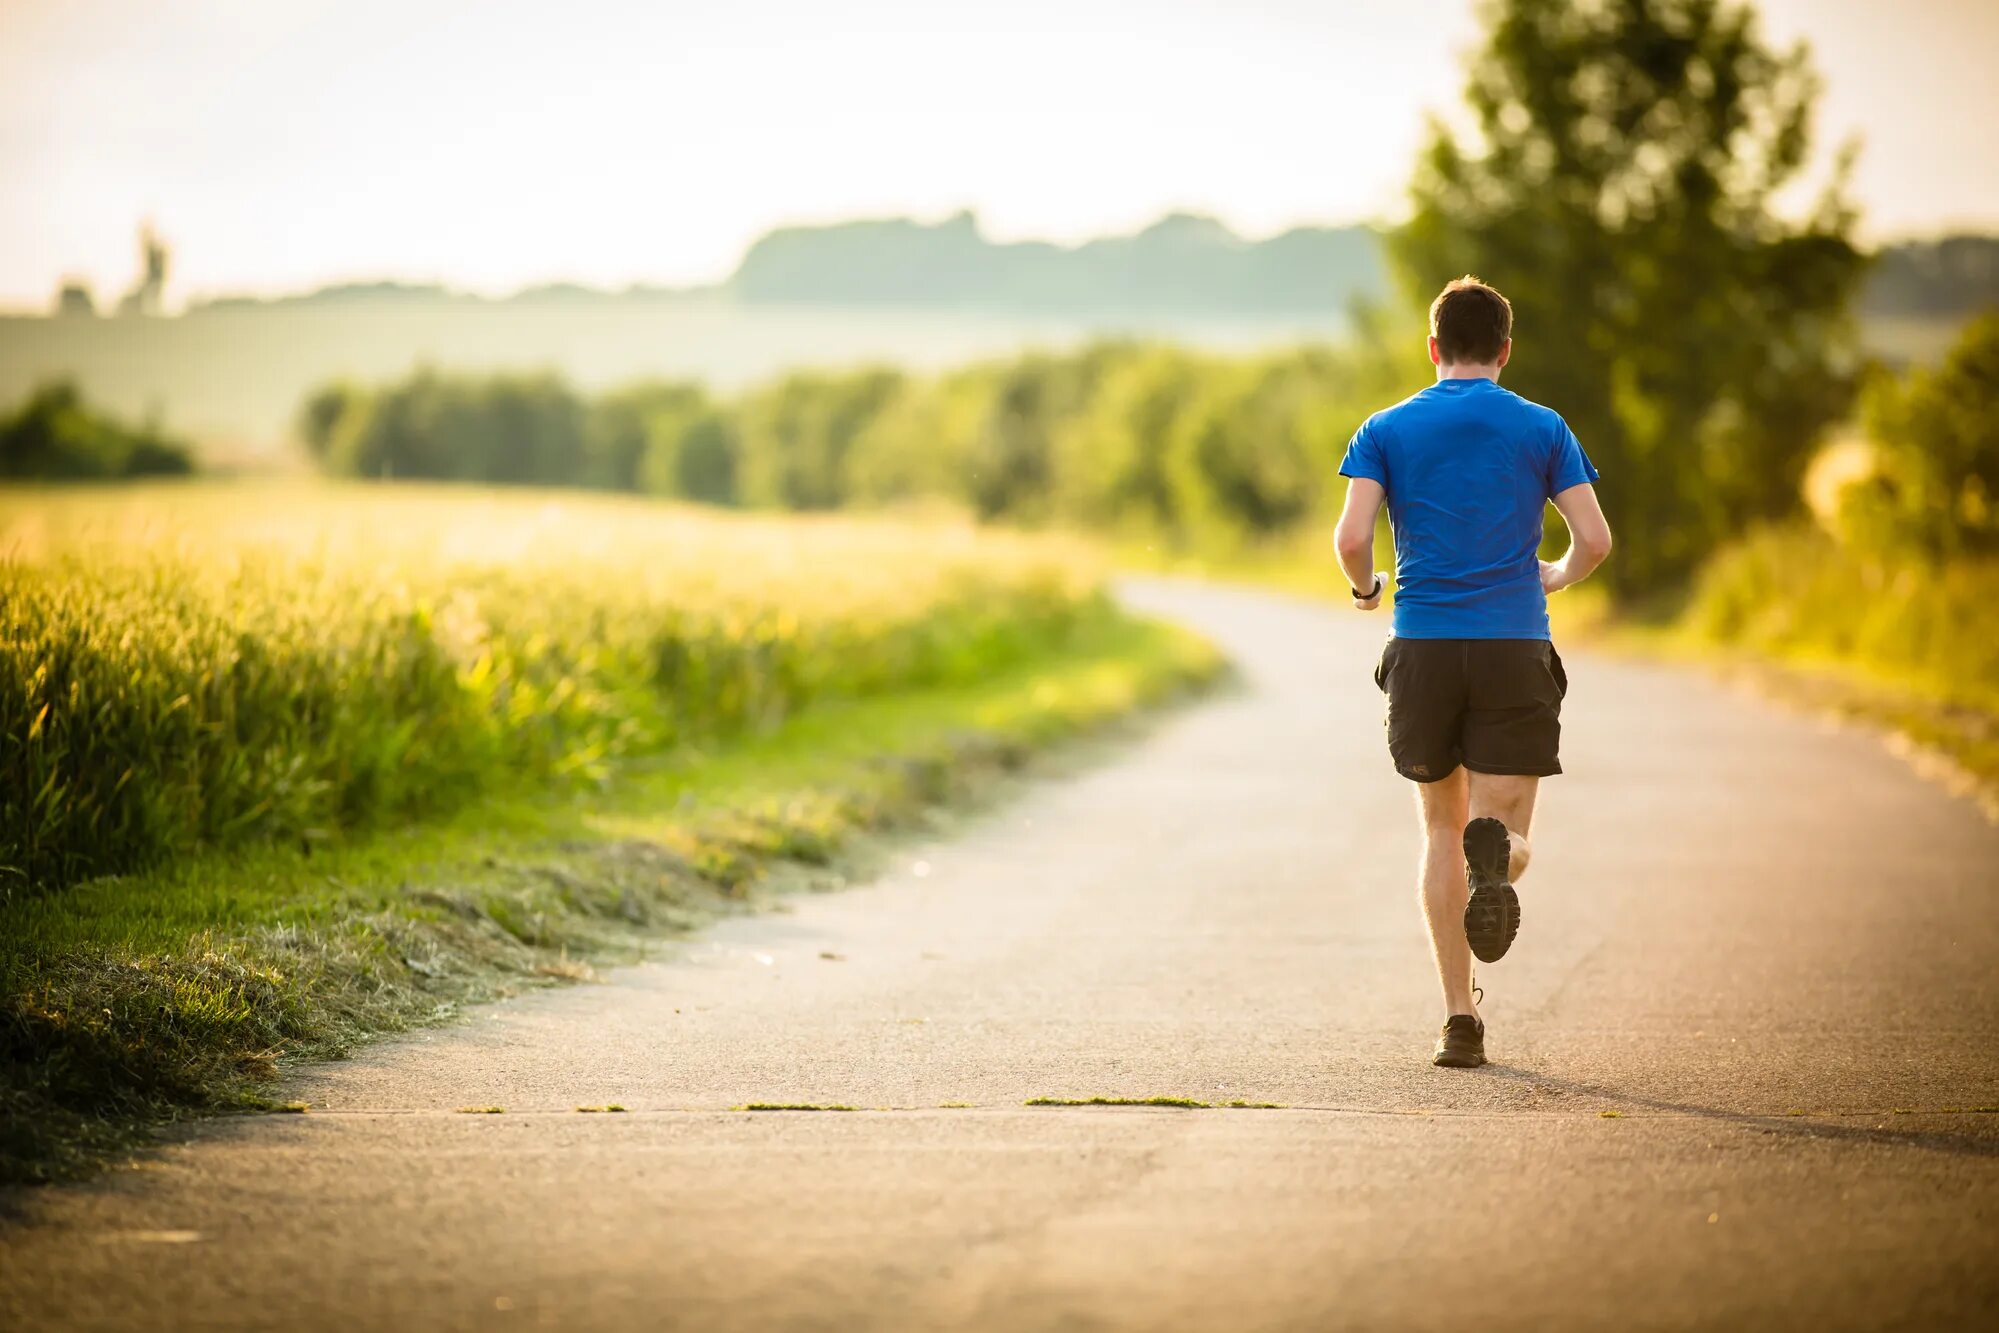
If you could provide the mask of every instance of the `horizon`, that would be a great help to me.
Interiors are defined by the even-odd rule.
[[[193,308],[231,302],[274,303],[371,288],[430,293],[465,301],[501,303],[534,293],[568,288],[611,297],[630,295],[693,296],[726,290],[749,251],[761,240],[779,232],[904,223],[932,229],[970,213],[980,240],[991,246],[1047,244],[1069,253],[1098,242],[1128,240],[1175,218],[1189,217],[1218,223],[1236,239],[1251,246],[1300,231],[1369,229],[1381,233],[1385,224],[1365,220],[1347,223],[1304,220],[1263,235],[1246,235],[1213,215],[1174,210],[1129,230],[1070,239],[1029,236],[997,238],[970,209],[927,218],[890,215],[841,218],[817,223],[779,224],[753,238],[734,267],[714,279],[681,284],[612,280],[600,283],[561,278],[528,278],[515,285],[484,290],[445,279],[383,273],[339,277],[304,287],[256,291],[224,289],[184,293],[165,313],[178,314]],[[1961,236],[1999,238],[1999,225],[1958,227],[1954,226],[1877,238],[1871,248],[1928,243]],[[48,314],[46,299],[35,306],[0,304],[0,317]],[[93,289],[102,313],[108,315],[116,287]]]
[[[1174,209],[1126,231],[1060,239],[1039,236],[997,237],[975,211],[964,209],[940,216],[878,215],[831,219],[823,222],[778,224],[754,237],[734,266],[714,279],[680,284],[614,279],[599,284],[560,278],[528,278],[516,285],[486,289],[435,279],[388,273],[345,276],[299,288],[253,291],[222,289],[184,293],[167,313],[178,313],[192,307],[232,301],[278,302],[331,292],[370,288],[434,292],[460,299],[502,302],[533,292],[569,288],[614,296],[637,292],[692,296],[726,289],[754,245],[777,233],[905,223],[928,229],[939,228],[963,216],[970,216],[978,239],[989,246],[1050,245],[1069,253],[1106,241],[1130,240],[1169,221],[1184,218],[1220,224],[1234,239],[1251,246],[1301,231],[1381,230],[1379,224],[1363,221],[1344,223],[1305,220],[1259,236],[1246,235],[1213,215]],[[0,304],[0,315],[46,314],[46,299],[35,309]],[[102,313],[109,313],[107,298],[117,295],[115,287],[94,289]],[[133,247],[136,256],[146,223],[134,228]]]
[[[895,0],[871,0],[839,19],[773,0],[748,13],[671,15],[625,0],[589,0],[547,25],[521,7],[474,10],[462,0],[337,6],[318,0],[274,12],[249,0],[196,0],[167,16],[126,0],[95,0],[54,10],[0,0],[0,169],[16,187],[0,210],[0,310],[46,310],[60,282],[80,278],[107,305],[135,276],[137,227],[149,219],[173,251],[167,307],[230,296],[278,297],[353,283],[400,282],[495,298],[537,286],[705,288],[724,282],[756,239],[782,227],[975,213],[988,241],[1070,244],[1133,233],[1176,211],[1212,216],[1249,241],[1305,226],[1393,225],[1427,111],[1456,121],[1467,53],[1479,37],[1470,0],[1427,9],[1273,1],[1242,11],[1195,4],[1161,14],[1116,0],[945,16]],[[1999,9],[1969,0],[1923,0],[1886,25],[1794,0],[1756,5],[1774,45],[1809,38],[1824,85],[1811,179],[1789,194],[1797,205],[1823,184],[1839,143],[1865,134],[1852,190],[1868,243],[1999,229],[1999,181],[1964,171],[1999,100],[1975,75],[1978,53],[1999,40]]]

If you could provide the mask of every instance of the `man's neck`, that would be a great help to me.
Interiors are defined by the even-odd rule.
[[[1438,365],[1438,380],[1484,379],[1497,383],[1500,373],[1500,367],[1492,364],[1464,364],[1460,365]]]

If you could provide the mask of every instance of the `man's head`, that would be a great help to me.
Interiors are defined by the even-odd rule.
[[[1431,362],[1446,367],[1503,367],[1510,355],[1512,308],[1504,296],[1474,276],[1466,275],[1447,284],[1431,305],[1429,316]]]

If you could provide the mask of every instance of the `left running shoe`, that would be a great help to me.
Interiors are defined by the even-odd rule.
[[[1496,818],[1484,817],[1471,820],[1464,830],[1463,845],[1469,894],[1463,921],[1466,937],[1474,956],[1482,962],[1495,962],[1505,955],[1518,933],[1521,915],[1517,893],[1508,878],[1510,866],[1510,837],[1504,824]]]
[[[1482,1021],[1474,1015],[1451,1015],[1443,1027],[1433,1057],[1433,1064],[1440,1067],[1461,1068],[1476,1068],[1486,1063],[1483,1040],[1485,1030]]]

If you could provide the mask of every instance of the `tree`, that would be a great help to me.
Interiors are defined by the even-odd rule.
[[[301,411],[300,430],[309,448],[334,473],[363,477],[448,479],[513,484],[572,484],[586,481],[584,401],[553,374],[501,374],[479,378],[446,376],[424,366],[403,381],[368,392],[333,386],[314,395]]]
[[[741,450],[739,482],[743,501],[755,506],[808,510],[833,509],[845,503],[846,455],[862,431],[903,389],[901,373],[880,368],[845,373],[797,372],[749,396],[739,408]]]
[[[342,381],[328,384],[310,393],[296,414],[296,433],[314,460],[324,463],[332,453],[334,436],[344,422],[367,412],[369,396],[367,391],[349,382]]]
[[[82,279],[70,278],[64,280],[59,287],[54,307],[54,314],[61,318],[91,318],[97,315],[96,304],[90,286]]]
[[[1335,476],[1351,416],[1365,410],[1365,400],[1350,390],[1362,377],[1362,358],[1310,347],[1249,361],[1213,363],[1201,377],[1204,391],[1169,436],[1167,470],[1177,494],[1176,509],[1198,545],[1201,538],[1269,537],[1300,524],[1319,506],[1327,479]]]
[[[686,424],[710,409],[706,392],[699,383],[670,381],[634,383],[597,399],[590,406],[582,480],[589,485],[618,490],[647,490],[662,494],[680,494],[673,457]],[[649,465],[648,455],[658,455]]]
[[[645,492],[720,504],[735,502],[736,443],[734,429],[725,412],[698,383],[677,381],[636,385],[599,403],[598,412],[615,422],[628,415],[629,421],[618,430],[636,429],[640,452],[632,462],[632,486]],[[623,446],[612,445],[614,455]]]
[[[0,478],[38,480],[105,480],[134,477],[183,475],[195,470],[189,447],[149,427],[131,427],[89,406],[72,383],[60,381],[38,386],[15,413],[0,416]]]
[[[1468,142],[1436,123],[1412,186],[1414,216],[1390,240],[1402,279],[1425,299],[1455,275],[1475,271],[1507,293],[1515,306],[1517,347],[1507,384],[1561,411],[1603,470],[1602,500],[1621,542],[1606,575],[1621,594],[1653,588],[1683,575],[1732,524],[1795,507],[1802,468],[1823,429],[1849,402],[1847,301],[1863,271],[1838,176],[1806,218],[1784,220],[1772,198],[1806,166],[1817,81],[1802,45],[1780,54],[1764,44],[1747,5],[1722,0],[1486,0],[1488,36],[1466,93],[1478,131]]]
[[[1049,518],[1056,491],[1060,439],[1074,426],[1114,367],[1139,355],[1132,343],[1096,342],[1065,356],[1031,352],[1007,363],[989,367],[977,378],[987,389],[983,411],[965,446],[965,491],[980,518],[1032,522]]]
[[[880,504],[922,497],[960,497],[966,487],[967,440],[972,437],[991,397],[983,369],[972,369],[925,382],[907,381],[860,430],[843,461],[843,490],[849,504]]]
[[[1057,516],[1090,526],[1177,542],[1183,533],[1181,498],[1168,471],[1168,446],[1185,414],[1195,406],[1205,364],[1186,350],[1150,345],[1119,356],[1094,383],[1080,411],[1057,427],[1052,444],[1053,503]]]

